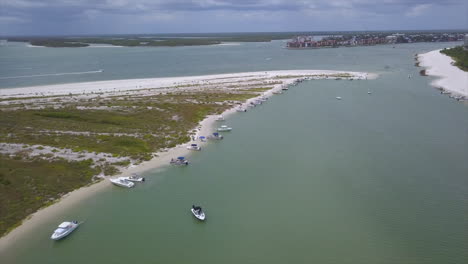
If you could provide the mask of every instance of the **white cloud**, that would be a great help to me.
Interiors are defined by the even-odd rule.
[[[407,12],[405,14],[406,16],[411,17],[421,16],[425,12],[429,10],[432,6],[431,4],[421,4],[413,7]]]

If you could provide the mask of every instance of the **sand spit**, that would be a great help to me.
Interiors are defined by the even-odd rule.
[[[101,93],[121,91],[128,91],[146,89],[164,88],[174,86],[183,86],[190,85],[194,83],[211,82],[218,80],[229,79],[232,81],[243,81],[251,79],[264,78],[274,79],[283,76],[305,76],[323,78],[334,75],[347,74],[351,75],[353,79],[365,79],[375,77],[375,76],[367,73],[357,72],[331,71],[321,70],[291,70],[287,71],[274,71],[254,72],[223,74],[213,75],[174,77],[118,80],[90,82],[62,84],[55,85],[35,86],[19,88],[12,88],[0,89],[0,99],[12,97],[56,96],[57,95],[78,94]]]
[[[426,68],[425,73],[430,76],[440,77],[430,83],[435,87],[444,90],[452,94],[455,98],[464,97],[468,97],[468,72],[465,72],[453,65],[454,60],[448,56],[444,54],[440,53],[440,50],[435,50],[423,54],[419,54],[418,57],[419,65]]]
[[[293,86],[305,80],[322,79],[350,79],[357,80],[374,79],[378,75],[360,72],[329,71],[315,70],[292,70],[290,71],[278,71],[256,72],[183,77],[140,79],[107,81],[40,86],[20,88],[0,89],[0,99],[14,98],[24,98],[18,100],[39,102],[43,100],[48,100],[48,96],[75,94],[85,97],[102,96],[113,96],[117,93],[128,94],[129,92],[152,94],[156,90],[158,94],[164,91],[185,91],[205,89],[223,89],[223,85],[231,85],[240,82],[254,83],[260,79],[264,82],[270,81],[272,89],[264,92],[257,97],[248,100],[240,105],[236,105],[222,113],[225,118],[232,114],[236,113],[238,108],[248,109],[254,106],[260,96],[265,100],[269,97],[280,92],[288,86]],[[36,227],[55,218],[60,211],[73,206],[103,189],[112,186],[105,176],[103,181],[76,190],[65,195],[57,203],[33,213],[18,227],[0,239],[0,253],[5,250],[17,239],[33,233]],[[202,146],[209,143],[199,141],[199,136],[209,136],[214,130],[217,116],[212,115],[207,117],[197,125],[194,141],[184,144],[156,153],[156,157],[149,161],[143,162],[138,165],[131,165],[124,169],[122,173],[113,177],[128,176],[134,173],[139,173],[158,168],[167,167],[171,159],[178,156],[189,156],[191,151],[186,148],[190,143],[196,143]],[[16,145],[8,144],[9,153],[13,153],[13,149],[22,149],[24,145]],[[274,83],[281,78],[282,82]],[[99,154],[93,154],[100,158]],[[57,223],[62,219],[56,219]],[[33,150],[38,151],[36,146]],[[48,152],[52,151],[44,148]]]

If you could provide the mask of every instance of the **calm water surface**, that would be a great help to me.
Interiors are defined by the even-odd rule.
[[[131,190],[112,187],[87,199],[75,207],[65,210],[29,236],[15,241],[10,250],[0,256],[0,263],[323,263],[438,263],[466,263],[468,259],[468,105],[455,102],[429,86],[430,78],[418,76],[418,68],[414,67],[414,54],[454,44],[412,44],[408,45],[289,51],[281,48],[281,42],[253,43],[231,46],[175,48],[103,48],[69,49],[28,48],[21,44],[0,48],[0,77],[104,69],[103,73],[8,79],[0,79],[1,88],[67,82],[164,76],[173,76],[280,69],[326,69],[370,71],[382,74],[379,79],[364,81],[309,81],[295,87],[247,113],[236,114],[225,123],[235,128],[223,141],[209,144],[203,151],[190,156],[192,163],[188,168],[165,168],[146,172],[147,182]],[[64,219],[86,220],[84,224],[69,237],[59,242],[49,240],[50,232]],[[197,222],[188,211],[193,203],[204,205],[207,215],[206,223]]]

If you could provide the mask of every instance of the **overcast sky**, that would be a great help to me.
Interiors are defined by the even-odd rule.
[[[216,32],[303,31],[358,30],[450,29],[468,29],[468,0],[462,0],[259,0],[0,0],[0,35],[49,34],[57,35],[64,34],[106,34],[129,33],[193,33]]]

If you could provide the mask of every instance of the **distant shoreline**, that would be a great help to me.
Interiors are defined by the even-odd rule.
[[[454,60],[448,56],[444,54],[440,53],[440,50],[435,50],[422,54],[417,54],[417,59],[419,63],[419,66],[426,68],[425,74],[430,76],[439,77],[430,83],[431,85],[437,88],[445,90],[455,95],[468,97],[468,72],[465,72],[453,65]]]

